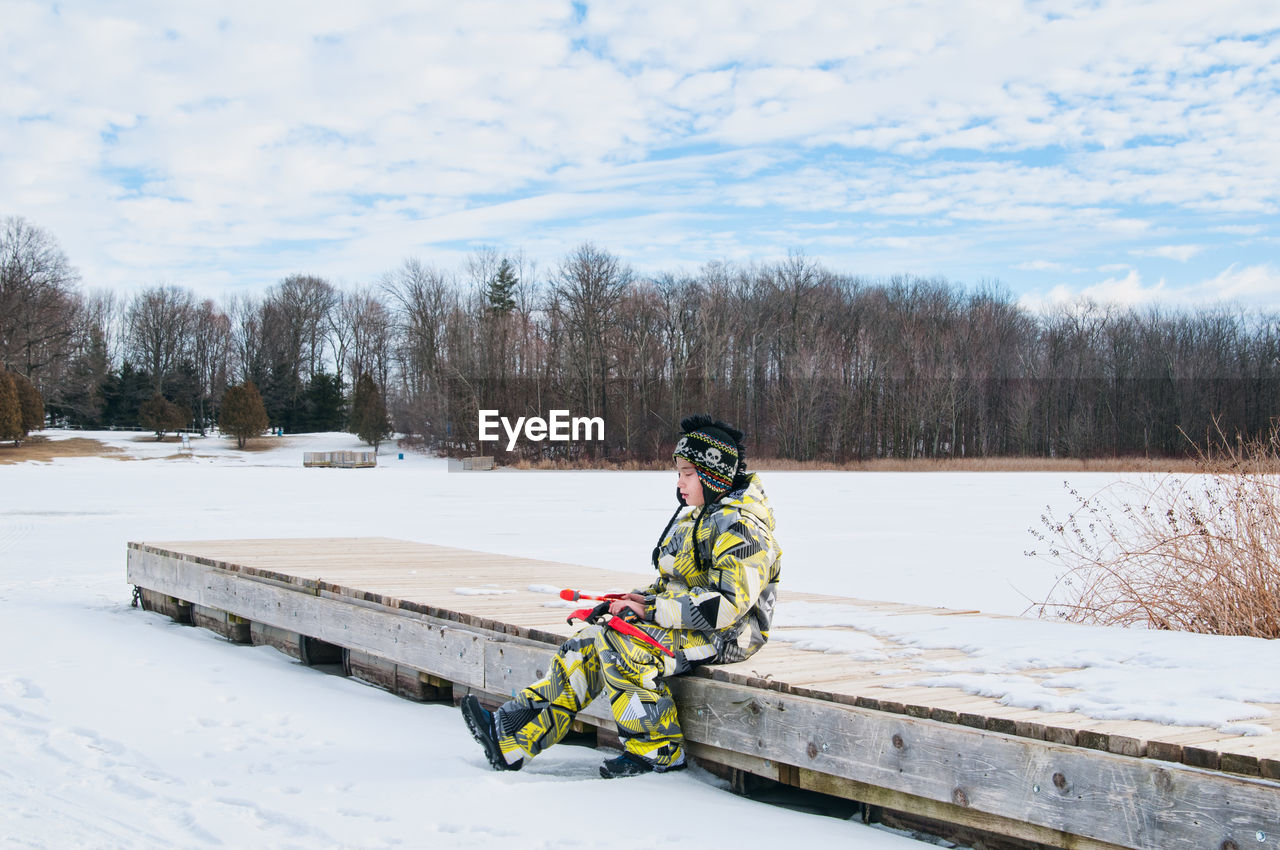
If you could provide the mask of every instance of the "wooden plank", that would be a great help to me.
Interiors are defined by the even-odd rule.
[[[338,645],[396,659],[409,666],[454,681],[483,686],[483,636],[474,630],[433,622],[397,611],[366,608],[257,581],[238,580],[232,573],[188,561],[176,571],[170,558],[138,550],[128,551],[128,581],[203,606],[232,612],[243,618],[314,637]]]
[[[799,787],[946,823],[958,825],[1045,845],[1080,850],[1123,850],[1120,846],[1033,824],[1023,822],[976,810],[950,802],[936,801],[800,767],[796,772],[795,784]]]
[[[186,624],[191,624],[191,608],[190,603],[146,588],[139,588],[140,601],[143,610],[155,612],[168,616],[176,622]]]
[[[686,741],[687,752],[703,767],[710,763],[748,772],[774,781],[785,782],[790,776],[790,766],[781,764],[759,756],[745,754],[694,741]]]
[[[427,674],[370,653],[347,649],[343,651],[342,661],[345,672],[348,676],[383,689],[402,697],[419,702],[448,699],[452,688]]]
[[[251,643],[250,624],[247,620],[216,606],[208,606],[192,602],[191,608],[191,620],[192,624],[214,632],[234,643],[246,644]]]
[[[397,689],[398,679],[394,662],[360,650],[348,649],[344,653],[343,665],[345,674],[349,677],[394,693]]]
[[[1231,839],[1242,846],[1258,832],[1280,835],[1280,784],[1227,776],[1101,752],[1090,752],[927,720],[891,715],[688,677],[671,682],[681,707],[682,726],[689,737],[726,749],[756,755],[880,787],[1127,847],[1151,850],[1218,846]]]
[[[250,627],[250,641],[254,646],[264,645],[271,646],[284,654],[301,662],[303,658],[303,645],[304,637],[297,633],[258,622],[251,622]]]

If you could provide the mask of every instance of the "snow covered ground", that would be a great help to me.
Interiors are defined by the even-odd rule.
[[[263,439],[264,450],[239,452],[228,439],[195,439],[192,458],[174,458],[175,447],[126,434],[92,434],[139,460],[80,458],[0,467],[0,760],[0,838],[5,846],[596,847],[606,835],[632,843],[840,843],[873,850],[922,846],[900,834],[741,800],[701,771],[607,783],[595,777],[601,753],[578,747],[557,747],[518,773],[493,774],[452,708],[411,703],[369,687],[303,667],[271,649],[233,646],[210,633],[130,608],[124,570],[126,541],[206,538],[379,535],[647,573],[649,550],[675,504],[672,473],[450,471],[447,462],[385,447],[375,470],[303,469],[301,452],[362,448],[349,434]],[[1021,555],[1045,504],[1067,507],[1061,474],[770,472],[762,476],[778,516],[786,588],[1017,614],[1048,591],[1052,568]],[[1106,710],[1132,697],[1115,665],[1149,660],[1150,682],[1184,678],[1179,659],[1218,658],[1230,705],[1196,705],[1198,721],[1236,722],[1243,700],[1280,697],[1243,666],[1223,664],[1216,639],[1086,629],[1099,674],[1084,686]],[[1027,694],[1016,670],[1037,653],[1006,648],[1040,645],[1037,629],[1074,628],[1028,621],[1019,634],[887,633],[883,624],[861,623],[906,645],[967,645],[978,660],[972,669],[937,671],[973,686]],[[1250,664],[1280,666],[1270,643],[1235,643]],[[846,613],[794,608],[791,625],[817,627]],[[1102,473],[1070,477],[1084,493],[1111,480]],[[554,575],[529,579],[555,585]]]

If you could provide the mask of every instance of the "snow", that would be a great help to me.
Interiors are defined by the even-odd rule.
[[[265,537],[386,536],[634,572],[647,583],[649,551],[675,505],[671,473],[453,471],[446,461],[383,446],[376,470],[303,469],[302,451],[361,450],[356,438],[342,434],[265,438],[243,453],[227,438],[194,438],[192,457],[175,457],[178,447],[133,434],[49,432],[48,437],[89,436],[122,447],[133,460],[82,458],[0,466],[0,717],[0,834],[9,846],[548,847],[596,846],[603,830],[642,832],[646,843],[733,845],[803,841],[902,850],[923,846],[900,834],[743,800],[701,770],[606,783],[594,771],[604,755],[582,747],[557,747],[517,773],[493,773],[452,707],[418,704],[298,664],[270,648],[247,648],[129,607],[124,565],[126,541]],[[778,519],[785,569],[780,616],[813,649],[908,658],[931,646],[960,646],[971,658],[926,676],[1023,702],[1074,699],[1102,710],[1179,713],[1253,732],[1245,702],[1262,697],[1280,701],[1256,671],[1276,668],[1276,656],[1244,639],[1211,639],[1004,619],[971,631],[961,617],[944,626],[785,603],[787,589],[1019,614],[1052,585],[1052,569],[1022,556],[1043,505],[1069,506],[1059,474],[763,473]],[[1192,698],[1177,706],[1141,697],[1143,688],[1186,686],[1193,680]],[[835,644],[823,626],[856,616],[862,630]],[[1027,672],[1067,661],[1090,666],[1057,678]],[[1082,491],[1098,489],[1112,478],[1098,473],[1070,478]],[[556,593],[555,575],[530,576],[531,588]]]
[[[1269,717],[1270,711],[1253,703],[1280,703],[1280,682],[1256,671],[1280,669],[1280,641],[1101,627],[1026,619],[884,613],[844,605],[782,601],[774,619],[782,628],[774,638],[819,651],[840,652],[871,660],[910,656],[911,650],[957,649],[966,656],[923,664],[929,674],[897,684],[902,688],[922,685],[952,687],[994,698],[1007,705],[1051,711],[1072,711],[1103,720],[1147,720],[1164,724],[1215,727],[1227,734],[1263,734],[1266,727],[1236,721]],[[898,651],[886,651],[871,635],[885,637]],[[850,626],[860,632],[820,632],[820,628]],[[1081,668],[1057,673],[1035,672],[1054,668]]]

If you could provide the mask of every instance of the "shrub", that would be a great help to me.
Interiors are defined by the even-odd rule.
[[[1203,472],[1189,476],[1171,475],[1119,483],[1087,498],[1071,489],[1077,507],[1061,522],[1050,511],[1041,517],[1043,530],[1032,532],[1046,549],[1042,553],[1065,568],[1047,599],[1036,607],[1041,617],[1054,616],[1075,622],[1146,627],[1213,634],[1280,638],[1280,449],[1280,431],[1273,429],[1269,436],[1249,444],[1220,444],[1221,458],[1201,457]]]
[[[24,438],[29,432],[42,429],[45,423],[44,404],[43,399],[39,391],[26,376],[16,373],[11,373],[20,407],[21,427]]]
[[[229,387],[223,397],[219,418],[219,427],[236,438],[238,448],[243,449],[248,439],[259,435],[268,427],[269,420],[261,397],[253,381],[247,381],[242,385]]]
[[[161,440],[166,431],[175,431],[185,426],[190,420],[189,414],[179,406],[158,393],[149,400],[143,403],[139,409],[139,416],[141,424],[148,429],[155,432],[157,441]]]
[[[21,404],[13,376],[6,370],[0,369],[0,441],[12,441],[16,444],[20,442],[25,435]]]
[[[362,440],[376,449],[379,443],[391,435],[392,429],[388,419],[385,404],[380,391],[370,375],[365,373],[357,380],[353,395],[349,430]]]

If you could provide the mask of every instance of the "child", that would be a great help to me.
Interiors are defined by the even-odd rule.
[[[472,694],[463,698],[461,709],[468,726],[495,770],[514,770],[565,736],[576,714],[601,692],[605,693],[625,748],[622,755],[604,762],[599,771],[605,779],[683,769],[687,761],[676,708],[664,678],[683,673],[702,663],[729,663],[747,659],[768,640],[781,564],[781,551],[773,535],[774,519],[758,476],[747,472],[741,431],[702,414],[681,420],[682,434],[673,453],[677,474],[677,508],[653,551],[651,560],[660,574],[652,584],[610,604],[609,613],[626,619],[672,652],[669,656],[648,642],[602,624],[588,626],[561,645],[546,678],[531,685],[490,714]]]

